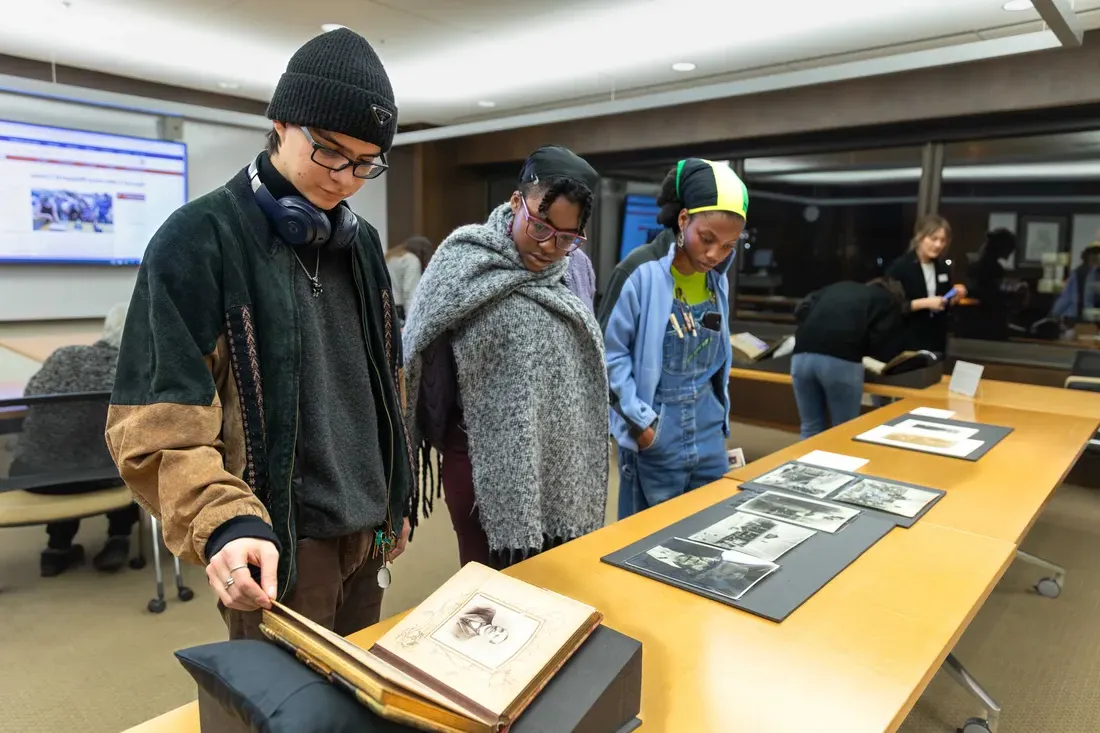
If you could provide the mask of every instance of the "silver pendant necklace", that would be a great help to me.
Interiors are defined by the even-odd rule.
[[[319,271],[320,250],[317,251],[314,273],[311,275],[298,255],[296,251],[292,250],[292,253],[304,273],[311,283],[312,295],[315,298],[319,297],[324,290],[318,278]]]

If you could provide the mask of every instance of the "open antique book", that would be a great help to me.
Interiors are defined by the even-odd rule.
[[[264,611],[261,629],[267,637],[294,652],[298,659],[335,683],[348,688],[359,701],[384,718],[421,730],[470,733],[506,731],[547,683],[599,625],[603,617],[596,609],[552,592],[509,577],[477,563],[468,564],[367,650],[363,649],[281,605]]]
[[[782,344],[785,340],[781,339],[771,346],[761,339],[748,332],[744,332],[730,335],[731,347],[749,361],[756,362],[768,357],[774,353]]]
[[[893,373],[899,373],[931,365],[937,360],[936,354],[930,351],[921,350],[919,351],[905,351],[899,354],[887,363],[881,361],[868,356],[863,357],[862,362],[864,369],[877,375],[887,375]]]

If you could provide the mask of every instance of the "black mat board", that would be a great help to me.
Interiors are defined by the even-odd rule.
[[[736,512],[741,504],[760,495],[752,491],[743,491],[600,559],[604,562],[776,622],[781,622],[862,554],[895,527],[895,522],[885,519],[878,513],[863,511],[836,533],[820,531],[783,555],[776,562],[780,568],[759,582],[737,600],[681,583],[658,574],[626,564],[630,559],[672,538],[685,539]],[[839,506],[854,509],[860,508],[837,502]]]
[[[928,455],[950,459],[976,462],[1012,432],[1014,428],[986,424],[931,417],[907,413],[879,425],[896,425],[909,420],[919,420],[923,422],[935,423],[979,430],[972,439],[983,441],[983,445],[967,456],[963,457],[953,456],[924,450],[914,447],[886,444],[875,441],[854,437],[854,441],[890,448],[913,451]]]
[[[784,466],[792,464],[817,468],[839,474],[850,476],[852,480],[822,498],[813,497],[793,490],[756,483],[754,479],[739,484],[742,490],[760,493],[771,490],[821,501],[833,501],[844,506],[855,508],[868,513],[876,515],[900,527],[909,528],[921,518],[945,495],[945,491],[925,486],[897,480],[796,461],[789,461],[761,474],[758,478],[779,470]],[[922,510],[912,518],[883,511],[833,498],[837,493],[861,479],[866,479],[894,484],[935,493],[937,497],[924,506]]]

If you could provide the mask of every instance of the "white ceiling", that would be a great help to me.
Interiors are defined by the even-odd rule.
[[[367,36],[383,59],[395,85],[402,124],[421,122],[445,124],[537,108],[637,94],[644,90],[694,85],[862,55],[877,55],[1042,29],[1036,11],[1006,12],[1002,0],[632,0],[433,0],[34,0],[35,10],[27,11],[27,0],[0,0],[0,52],[164,83],[266,100],[294,50],[328,23],[344,24]],[[1075,0],[1086,27],[1100,27],[1100,0]],[[672,71],[671,64],[682,61],[697,64],[688,75]],[[478,102],[493,102],[493,109],[480,108]]]

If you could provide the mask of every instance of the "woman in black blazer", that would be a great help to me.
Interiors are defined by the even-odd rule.
[[[935,214],[927,214],[917,221],[909,251],[894,261],[886,270],[886,276],[900,282],[910,303],[910,312],[907,318],[905,344],[906,350],[929,350],[942,356],[946,354],[948,325],[945,309],[948,302],[944,297],[952,288],[949,266],[942,260],[951,242],[952,231],[947,219]],[[956,291],[950,303],[966,296],[967,290],[964,285],[955,284]]]

